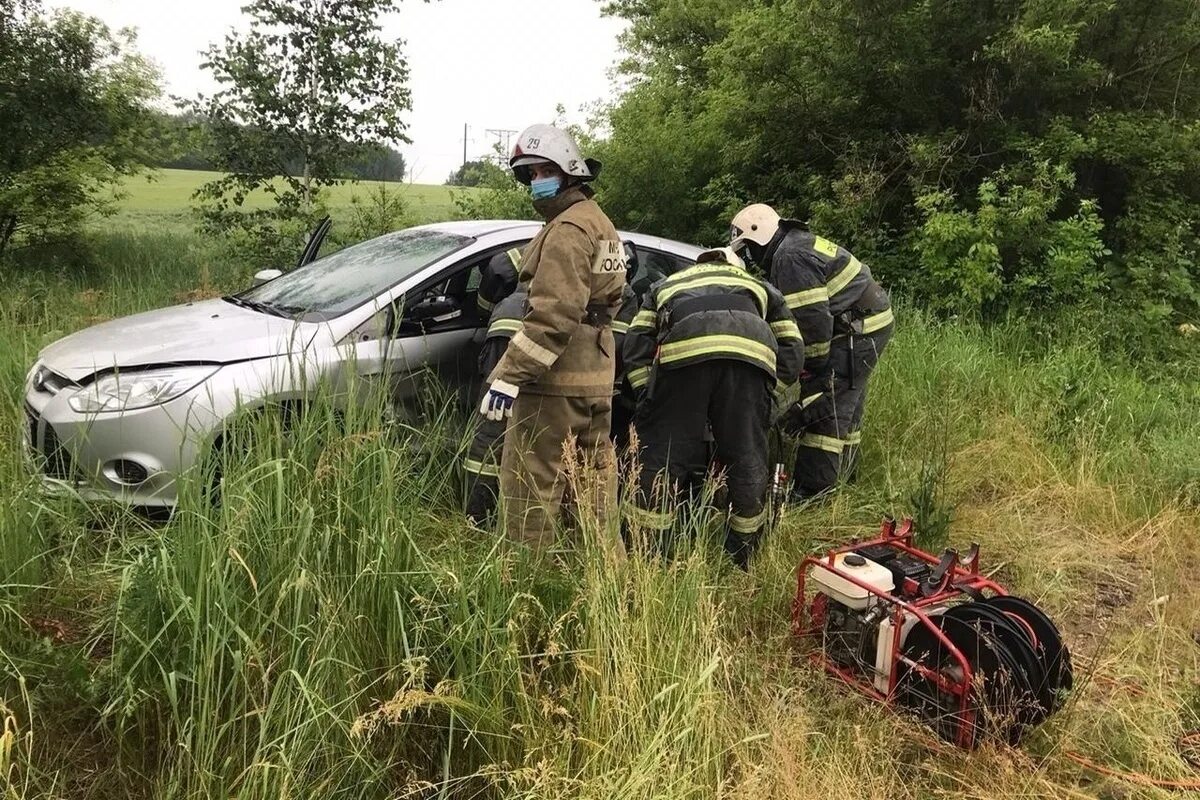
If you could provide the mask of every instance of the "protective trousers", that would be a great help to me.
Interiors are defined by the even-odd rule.
[[[609,435],[612,407],[612,397],[573,397],[521,393],[516,400],[503,445],[500,475],[500,487],[508,536],[536,551],[545,551],[553,545],[565,490],[570,488],[581,518],[590,511],[589,528],[593,524],[601,546],[619,559],[623,554],[623,546],[616,531],[610,531],[608,523],[615,491],[615,458]],[[568,487],[568,472],[572,479]]]
[[[812,498],[831,489],[840,477],[850,475],[855,467],[861,442],[861,431],[869,378],[893,333],[893,325],[869,334],[852,334],[835,337],[832,343],[829,362],[832,374],[828,392],[813,404],[809,421],[801,438],[794,471],[794,484],[797,494]]]
[[[674,507],[686,493],[693,493],[698,481],[702,481],[709,469],[709,447],[705,432],[711,428],[716,460],[723,469],[730,511],[726,524],[725,549],[743,570],[758,543],[766,519],[765,502],[769,482],[768,431],[771,409],[771,381],[761,368],[734,360],[711,360],[673,369],[660,369],[654,381],[654,395],[639,410],[635,424],[639,442],[640,475],[637,495],[627,508],[628,520],[654,536],[668,550],[666,539],[678,527]]]
[[[492,517],[497,506],[500,456],[507,425],[507,420],[494,421],[483,417],[470,445],[464,464],[466,479],[467,500],[465,510],[467,516],[477,524],[483,524]]]

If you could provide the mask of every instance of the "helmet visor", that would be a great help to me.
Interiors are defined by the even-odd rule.
[[[550,159],[544,157],[533,155],[522,155],[512,160],[510,167],[514,168],[520,166],[528,166],[538,164],[551,163]]]

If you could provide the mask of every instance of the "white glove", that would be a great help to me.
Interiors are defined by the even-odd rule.
[[[498,421],[504,418],[511,418],[513,404],[519,393],[519,387],[501,380],[496,380],[491,385],[483,398],[479,411],[490,420]]]

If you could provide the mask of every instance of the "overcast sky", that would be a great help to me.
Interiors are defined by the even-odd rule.
[[[405,39],[414,105],[408,119],[411,144],[401,147],[419,183],[441,183],[463,158],[463,123],[469,124],[468,157],[488,153],[493,139],[485,129],[520,129],[535,122],[551,122],[557,104],[566,107],[570,121],[583,121],[581,106],[612,95],[609,73],[619,56],[617,40],[623,22],[601,16],[598,0],[440,0],[430,3],[402,0],[399,14],[384,24],[384,34]],[[213,87],[200,67],[200,51],[243,22],[240,9],[246,0],[47,0],[46,6],[73,8],[100,18],[114,28],[133,27],[138,30],[139,50],[161,67],[167,93],[189,97]]]

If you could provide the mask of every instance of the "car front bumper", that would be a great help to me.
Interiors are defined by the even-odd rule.
[[[26,387],[23,427],[24,450],[31,466],[40,473],[47,489],[54,493],[72,494],[87,500],[113,500],[133,506],[172,507],[178,499],[177,477],[194,465],[202,448],[208,446],[221,422],[209,404],[196,401],[195,390],[156,406],[120,412],[83,414],[72,409],[67,401],[78,389],[64,380],[57,384]]]

